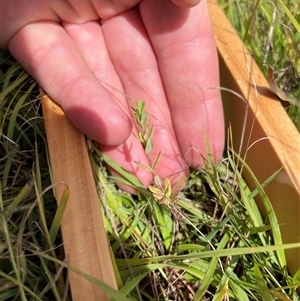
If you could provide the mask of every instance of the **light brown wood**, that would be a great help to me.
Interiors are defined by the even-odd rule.
[[[242,139],[242,132],[246,106],[243,101],[227,91],[222,93],[227,124],[232,126],[234,147],[238,151],[242,140],[242,155],[244,156],[247,149],[246,161],[261,183],[282,167],[284,168],[271,183],[266,186],[265,190],[275,210],[280,225],[284,243],[300,242],[300,135],[286,114],[282,106],[275,96],[270,92],[266,80],[246,49],[235,31],[215,0],[208,0],[211,17],[220,60],[221,80],[221,86],[231,89],[244,97],[249,103],[249,108],[244,139]],[[300,268],[300,249],[293,249],[286,252],[289,271],[293,274]],[[245,171],[244,176],[250,187],[255,188],[249,176]],[[260,208],[264,212],[262,204],[258,201]]]
[[[84,136],[81,132],[70,123],[59,106],[45,95],[42,99],[48,145],[50,156],[54,183],[57,201],[59,202],[66,185],[70,190],[70,194],[68,202],[63,218],[61,227],[65,252],[71,266],[99,279],[114,288],[117,288],[108,243],[100,210],[98,198]],[[81,276],[71,271],[69,272],[72,297],[72,301],[104,301],[110,299],[102,291]]]

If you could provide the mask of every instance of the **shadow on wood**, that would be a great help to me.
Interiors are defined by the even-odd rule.
[[[272,93],[268,93],[268,83],[224,14],[215,0],[208,0],[219,55],[221,76],[221,86],[235,91],[248,101],[248,113],[245,131],[243,138],[243,127],[245,118],[246,104],[239,98],[228,92],[222,92],[226,121],[232,127],[234,148],[237,153],[241,145],[242,157],[246,156],[246,161],[261,184],[275,172],[284,167],[272,182],[266,186],[265,190],[272,204],[278,219],[284,243],[300,242],[300,136],[296,128],[288,117],[281,104]],[[292,275],[300,268],[300,249],[286,250],[288,268]],[[244,172],[243,176],[252,190],[255,188],[248,173]],[[260,208],[266,217],[265,209],[258,197],[257,199]],[[255,90],[255,86],[260,87]]]

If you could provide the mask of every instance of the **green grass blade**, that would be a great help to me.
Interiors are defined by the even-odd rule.
[[[216,270],[216,267],[218,263],[219,257],[213,257],[209,265],[209,267],[205,274],[205,276],[194,298],[194,301],[201,301],[205,294],[212,280],[214,274]],[[224,235],[218,246],[218,250],[212,252],[216,252],[221,250],[224,249],[224,248],[228,242],[229,238],[230,238],[229,235]]]
[[[125,294],[121,292],[116,290],[105,283],[92,276],[85,273],[73,267],[68,265],[68,264],[50,256],[44,253],[45,254],[40,254],[40,256],[50,261],[52,261],[60,265],[70,269],[72,271],[83,277],[105,292],[108,295],[115,300],[129,301],[133,301],[132,300],[128,298]]]
[[[137,178],[127,171],[121,167],[112,160],[106,155],[102,153],[99,153],[101,157],[102,157],[106,164],[112,168],[122,176],[130,183],[131,183],[133,187],[145,189],[141,183]]]
[[[70,192],[68,186],[63,192],[59,205],[56,212],[50,229],[49,232],[50,239],[53,245],[60,227],[63,216],[64,213],[68,202]]]
[[[32,189],[33,183],[31,182],[24,185],[24,186],[18,194],[8,206],[6,207],[5,212],[6,217],[9,217],[17,207],[23,200],[27,198],[30,193]]]
[[[228,249],[208,251],[204,251],[200,253],[194,253],[183,255],[172,255],[153,257],[149,258],[131,259],[116,259],[117,265],[133,265],[133,266],[142,264],[146,264],[155,262],[177,260],[190,260],[202,258],[211,258],[222,257],[243,255],[268,252],[276,252],[281,250],[296,249],[294,248],[300,249],[300,242],[295,243],[291,243],[278,245],[273,245],[257,247],[230,248]]]
[[[3,231],[3,235],[6,241],[8,250],[8,253],[12,267],[12,271],[10,272],[16,277],[11,277],[6,274],[1,272],[1,269],[0,271],[0,275],[9,280],[12,282],[17,284],[19,289],[19,293],[22,299],[22,300],[26,300],[25,294],[26,288],[23,284],[18,263],[19,258],[18,258],[17,254],[15,254],[16,251],[11,239],[10,234],[5,216],[4,214],[0,214],[0,222],[1,230]],[[2,208],[2,203],[1,206]]]
[[[148,271],[139,275],[132,279],[124,286],[120,289],[120,292],[124,293],[127,296],[132,291],[139,285],[140,281],[148,275],[149,271]]]
[[[40,297],[44,297],[43,296],[47,291],[51,289],[55,297],[55,299],[56,301],[60,301],[62,300],[60,292],[56,283],[54,279],[53,275],[48,266],[48,260],[42,257],[40,257],[41,265],[43,269],[44,274],[47,280],[48,280],[48,284],[40,294]]]
[[[32,83],[28,90],[23,94],[15,105],[10,116],[10,120],[9,125],[7,132],[7,137],[12,140],[14,140],[14,133],[18,126],[16,126],[16,121],[21,109],[24,105],[24,103],[28,100],[28,96],[29,96],[33,89],[36,85],[35,83]]]
[[[267,285],[261,272],[257,263],[255,263],[254,266],[254,272],[257,282],[259,290],[261,294],[263,300],[266,301],[273,301],[273,298],[268,289]]]
[[[228,285],[229,279],[227,275],[225,274],[224,274],[220,282],[219,286],[215,295],[214,296],[212,301],[221,301],[225,300],[225,298],[228,293]]]
[[[43,300],[38,296],[31,290],[21,282],[19,281],[15,278],[5,273],[3,273],[0,269],[0,276],[2,276],[5,280],[6,278],[9,282],[13,283],[19,287],[21,291],[21,300],[27,300],[25,292],[26,292],[31,295],[34,299],[34,300],[41,301]],[[14,297],[16,298],[18,295],[17,293]],[[2,298],[1,300],[3,300]]]
[[[300,25],[294,17],[291,12],[282,1],[283,0],[278,0],[278,1],[284,10],[290,20],[298,32],[299,34],[300,32]]]
[[[158,230],[161,235],[162,241],[167,251],[168,249],[168,252],[171,246],[173,233],[173,221],[172,217],[168,211],[166,206],[160,206],[154,201],[152,205],[153,211],[153,215],[157,223]]]
[[[237,300],[249,301],[249,298],[246,292],[245,287],[243,287],[240,283],[238,284],[235,282],[239,279],[235,279],[238,277],[232,272],[228,274],[230,275],[229,282],[229,286]],[[227,274],[227,271],[226,272]]]
[[[243,179],[240,172],[232,158],[229,158],[232,167],[235,172],[236,179],[239,186],[239,191],[241,195],[241,198],[247,210],[247,211],[251,218],[254,226],[256,227],[260,227],[264,226],[264,224],[262,218],[255,201],[253,198],[251,193],[249,189]],[[261,236],[261,240],[266,244],[265,240],[263,236]],[[240,160],[240,158],[237,159]]]
[[[5,89],[0,93],[0,104],[3,101],[4,97],[14,89],[19,86],[26,80],[29,78],[29,74],[27,73],[23,73],[19,78],[12,83]],[[20,68],[19,66],[17,69]]]
[[[249,174],[259,192],[260,198],[261,198],[267,213],[270,223],[272,231],[274,242],[277,246],[283,243],[282,240],[280,228],[276,215],[276,214],[268,197],[261,185],[247,164],[241,159],[243,165]],[[276,252],[278,257],[278,259],[282,269],[286,269],[286,259],[284,250],[281,249]],[[271,175],[268,179],[268,181],[269,181],[277,176],[276,175],[280,172],[280,170]]]

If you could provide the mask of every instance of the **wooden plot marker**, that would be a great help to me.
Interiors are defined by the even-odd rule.
[[[237,153],[242,145],[241,156],[247,155],[245,160],[261,184],[269,177],[281,168],[280,172],[264,189],[271,202],[277,217],[281,232],[283,243],[293,243],[300,242],[300,135],[275,95],[270,90],[269,85],[265,78],[238,36],[236,32],[220,8],[216,0],[208,0],[209,7],[220,61],[221,86],[236,92],[248,101],[248,115],[246,119],[246,128],[243,134],[246,105],[241,99],[230,93],[226,92],[222,93],[227,124],[231,124],[234,148]],[[295,274],[300,267],[300,253],[299,249],[286,250],[287,266],[291,274]],[[244,170],[243,175],[251,189],[256,189],[251,176]],[[266,217],[266,211],[260,199],[257,198],[258,205]]]
[[[47,96],[43,94],[42,101],[48,145],[50,156],[54,183],[56,184],[55,188],[56,198],[58,203],[66,186],[70,189],[70,194],[61,225],[65,253],[68,258],[69,265],[104,282],[117,290],[115,277],[112,264],[108,242],[100,210],[97,193],[84,136],[66,117],[61,108]],[[69,270],[70,285],[73,301],[105,301],[110,299],[105,293],[83,277]]]

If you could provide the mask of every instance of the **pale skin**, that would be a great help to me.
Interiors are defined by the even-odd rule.
[[[156,171],[161,178],[169,177],[175,190],[181,189],[188,174],[188,166],[200,166],[206,156],[205,132],[216,161],[220,159],[224,145],[224,121],[219,89],[207,89],[219,86],[218,63],[213,34],[205,0],[163,0],[125,0],[121,1],[97,0],[33,0],[29,1],[17,0],[0,0],[1,34],[0,46],[9,50],[13,55],[35,79],[46,92],[53,99],[62,107],[68,117],[79,129],[98,142],[100,149],[122,166],[136,175],[145,186],[152,182],[153,174],[137,166],[135,161],[150,164],[141,144],[133,134],[138,132],[131,108],[135,103],[123,95],[128,95],[133,99],[142,99],[146,104],[146,108],[149,113],[149,126],[154,125],[155,129],[153,140],[154,147],[150,160],[154,161],[160,150],[162,156]],[[131,188],[123,187],[131,192]]]

